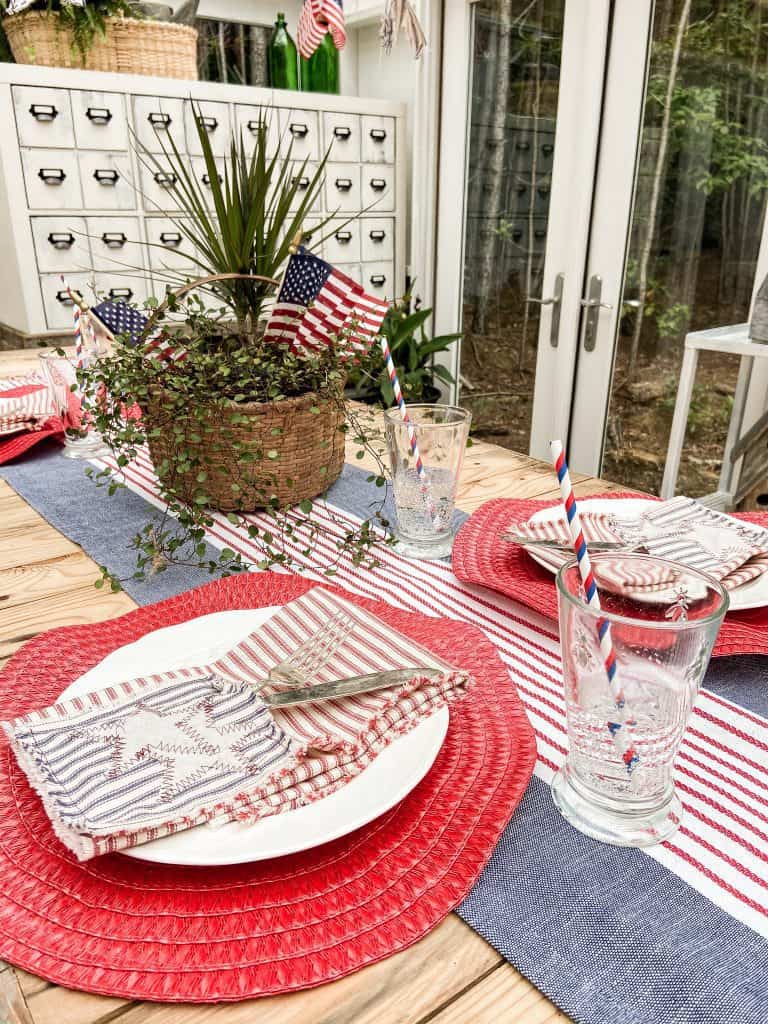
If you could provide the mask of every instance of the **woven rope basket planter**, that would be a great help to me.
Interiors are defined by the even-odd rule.
[[[323,395],[313,392],[276,401],[245,403],[219,399],[185,416],[183,407],[173,396],[158,390],[144,403],[143,414],[148,436],[148,445],[156,473],[167,490],[188,504],[204,492],[211,507],[224,511],[252,511],[265,506],[274,496],[281,506],[289,506],[322,493],[340,476],[344,461],[345,445],[343,387],[341,383],[336,392]],[[278,286],[280,282],[257,275],[230,273],[196,279],[176,291],[176,299],[195,289],[223,280],[241,278]],[[147,338],[170,301],[167,296],[144,327],[143,338]],[[184,468],[182,451],[192,455],[194,469]],[[197,479],[201,464],[206,475],[204,482]]]
[[[43,11],[28,11],[3,19],[3,25],[16,63],[146,75],[191,80],[197,80],[197,31],[192,27],[165,22],[117,17],[109,18],[106,35],[97,34],[84,59],[75,46],[72,32],[61,24],[56,14]]]
[[[294,505],[306,498],[314,498],[325,490],[339,477],[344,463],[345,435],[342,428],[345,420],[341,389],[336,397],[330,398],[311,393],[274,402],[256,403],[213,402],[206,408],[203,428],[199,419],[191,415],[185,422],[159,392],[143,409],[148,434],[157,429],[161,436],[149,439],[149,449],[158,477],[170,492],[189,504],[203,491],[209,498],[211,507],[224,511],[252,511],[266,505],[273,494],[282,506]],[[172,432],[180,429],[184,435],[183,447],[203,466],[207,477],[203,483],[197,481],[198,464],[193,471],[179,470],[179,448]]]

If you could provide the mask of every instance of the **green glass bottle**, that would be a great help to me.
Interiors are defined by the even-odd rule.
[[[278,14],[268,49],[268,61],[270,85],[275,88],[298,90],[299,86],[298,57],[296,46],[288,32],[283,12]]]
[[[327,33],[313,55],[309,59],[301,58],[301,87],[304,91],[339,94],[340,90],[340,65],[339,52],[334,45],[331,33]]]

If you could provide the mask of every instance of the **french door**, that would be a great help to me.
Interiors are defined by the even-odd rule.
[[[445,0],[443,30],[443,87],[437,231],[436,327],[465,330],[462,347],[454,361],[460,401],[472,407],[481,432],[507,446],[545,458],[550,437],[567,438],[573,468],[653,491],[660,485],[685,332],[747,320],[757,269],[764,273],[768,245],[760,256],[768,175],[768,91],[763,70],[768,59],[768,8],[753,0]],[[685,490],[699,495],[714,490],[737,366],[717,357],[702,366],[703,385],[693,396]],[[758,409],[766,391],[756,383]]]

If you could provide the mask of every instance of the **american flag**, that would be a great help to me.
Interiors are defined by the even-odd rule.
[[[90,312],[115,336],[122,335],[127,336],[133,346],[137,345],[142,333],[146,327],[148,318],[125,302],[105,301],[91,308]],[[144,347],[147,355],[170,361],[179,361],[185,359],[188,353],[183,348],[172,345],[165,334],[159,331],[146,341]]]
[[[297,45],[301,56],[307,59],[313,54],[325,37],[326,33],[330,32],[336,49],[341,51],[346,41],[345,23],[342,0],[304,0],[297,27]]]
[[[291,256],[282,285],[265,332],[265,340],[277,343],[289,343],[296,353],[310,354],[327,347],[332,336],[337,337],[343,346],[360,351],[368,350],[389,308],[387,302],[367,294],[359,284],[304,248],[299,246],[298,252]]]

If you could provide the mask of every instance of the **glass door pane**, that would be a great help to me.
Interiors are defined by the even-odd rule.
[[[520,451],[528,451],[533,405],[541,304],[526,301],[528,296],[541,298],[547,239],[566,0],[481,0],[473,5],[474,20],[468,141],[468,172],[464,246],[462,376],[460,400],[474,411],[474,435]]]
[[[630,233],[604,435],[603,476],[657,494],[660,488],[686,332],[739,323],[747,319],[762,230],[768,182],[768,7],[758,0],[657,0],[653,17],[652,42]],[[700,359],[677,492],[700,496],[716,490],[739,360],[705,352]]]

